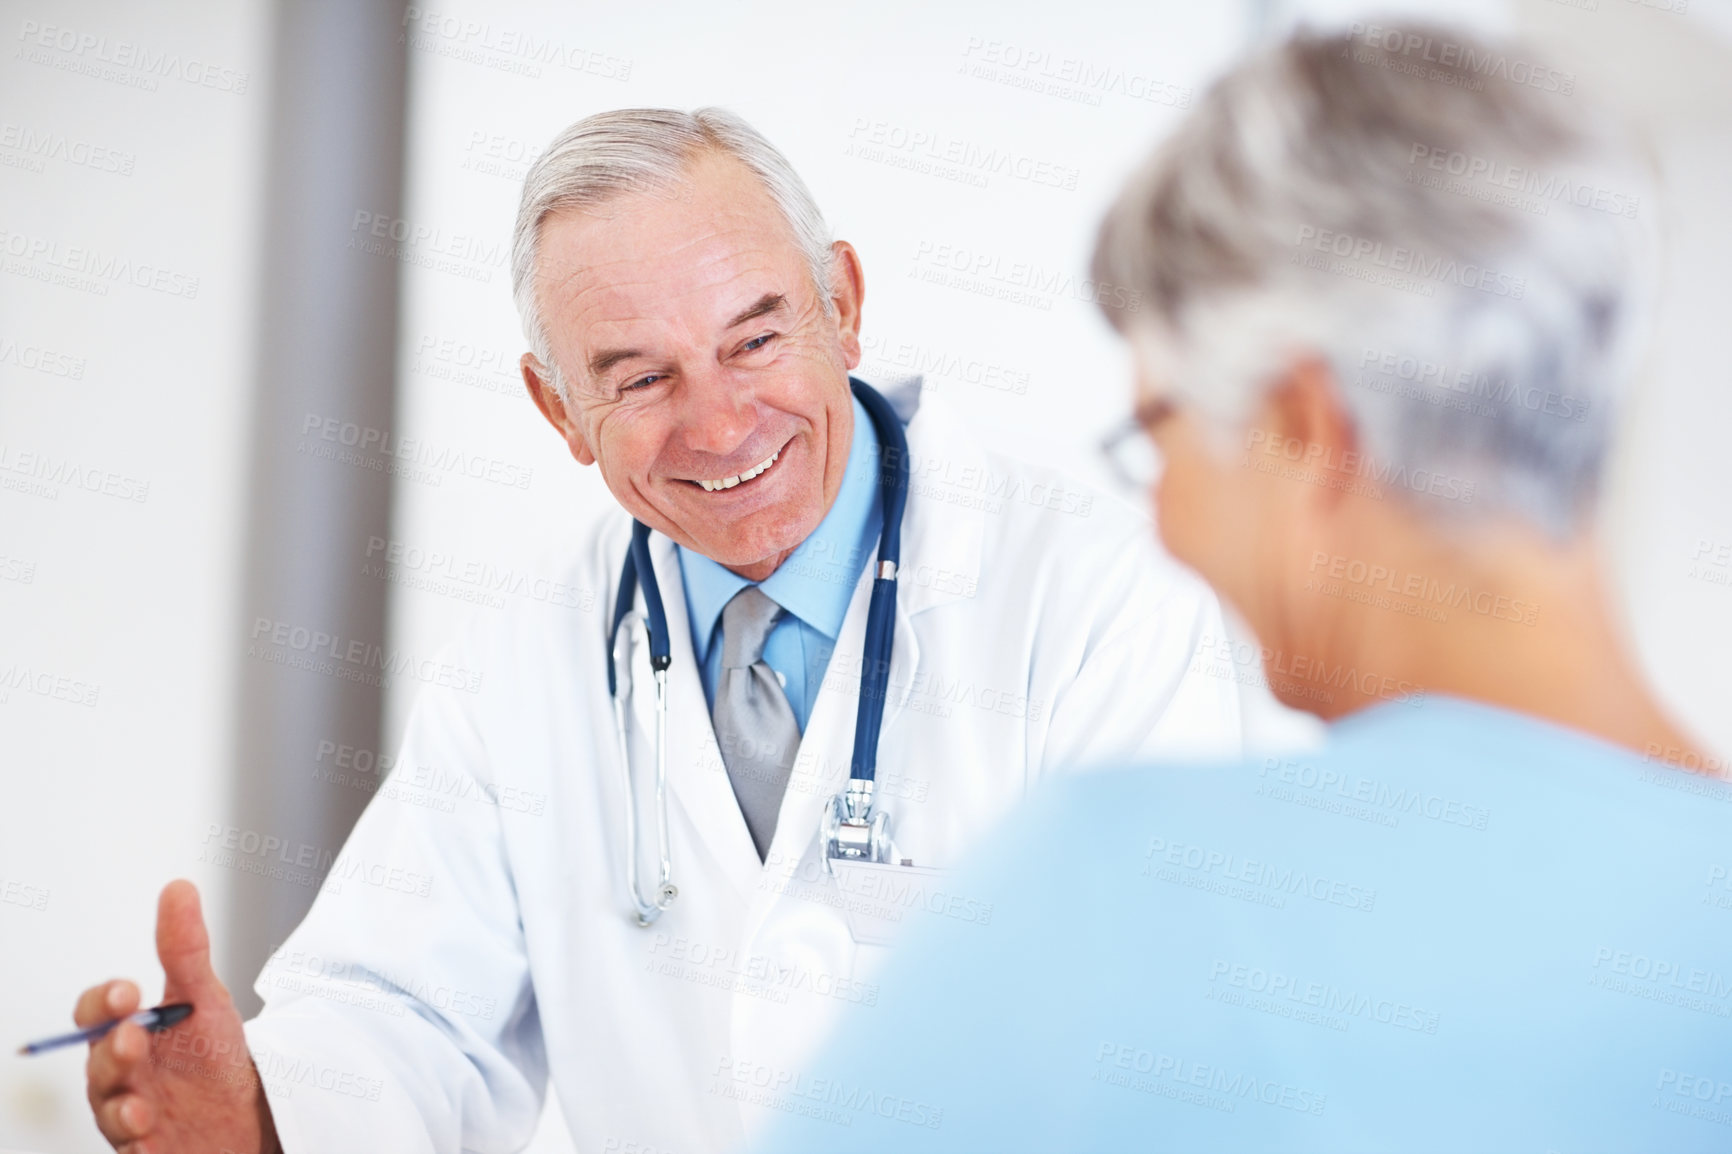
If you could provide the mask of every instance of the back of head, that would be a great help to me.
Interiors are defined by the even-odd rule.
[[[1263,387],[1299,356],[1325,361],[1366,453],[1389,469],[1463,479],[1473,500],[1428,501],[1422,485],[1393,488],[1439,516],[1514,515],[1556,538],[1575,536],[1591,520],[1620,397],[1633,374],[1650,257],[1646,171],[1596,111],[1562,90],[1574,85],[1518,48],[1487,44],[1442,27],[1409,27],[1353,35],[1303,32],[1229,72],[1134,178],[1102,225],[1094,260],[1096,279],[1137,290],[1138,310],[1106,310],[1178,395],[1225,425],[1247,418]]]

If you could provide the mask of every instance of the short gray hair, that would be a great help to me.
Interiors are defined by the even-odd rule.
[[[744,120],[723,108],[708,107],[689,112],[667,109],[622,109],[590,115],[566,128],[537,159],[526,174],[513,236],[511,269],[514,299],[532,351],[560,382],[534,288],[541,227],[548,215],[563,209],[593,207],[624,193],[664,189],[677,184],[695,160],[708,151],[731,156],[749,168],[761,181],[786,220],[803,254],[826,314],[834,310],[829,293],[832,237],[808,188],[782,154]]]
[[[1132,180],[1101,226],[1092,266],[1096,280],[1131,287],[1140,309],[1105,308],[1110,321],[1172,378],[1168,385],[1224,428],[1244,421],[1278,372],[1305,356],[1329,365],[1367,456],[1408,477],[1453,478],[1454,500],[1421,502],[1429,513],[1515,514],[1559,539],[1575,535],[1594,510],[1619,400],[1637,365],[1653,258],[1647,172],[1592,108],[1558,91],[1573,88],[1516,47],[1490,46],[1443,27],[1359,30],[1353,35],[1304,31],[1230,71]],[[1425,495],[1400,480],[1391,487],[1406,498]]]

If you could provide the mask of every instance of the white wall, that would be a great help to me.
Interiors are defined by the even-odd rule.
[[[231,679],[241,649],[234,641],[253,294],[259,124],[264,104],[265,0],[173,4],[146,17],[134,6],[83,1],[0,5],[0,550],[0,1045],[0,1145],[59,1152],[106,1150],[84,1104],[82,1048],[28,1060],[10,1055],[19,1041],[68,1028],[73,998],[84,986],[111,976],[134,975],[154,997],[161,979],[152,948],[156,892],[170,877],[191,876],[221,914],[226,872],[198,860],[208,823],[224,821],[228,803]]]

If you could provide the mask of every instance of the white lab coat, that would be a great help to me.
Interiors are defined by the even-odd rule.
[[[257,980],[267,1008],[246,1029],[286,1153],[517,1151],[534,1133],[550,1075],[578,1150],[640,1154],[704,1154],[735,1149],[779,1110],[805,1108],[782,1093],[842,1005],[875,1000],[872,976],[884,946],[855,944],[838,887],[818,869],[820,812],[848,776],[871,567],[859,580],[784,799],[768,862],[760,864],[719,756],[693,654],[675,547],[659,534],[650,540],[670,627],[669,817],[677,901],[650,929],[635,924],[622,888],[623,785],[605,672],[608,625],[630,521],[619,513],[566,566],[568,585],[591,594],[588,611],[542,603],[475,624],[447,656],[454,672],[420,694],[395,768],[352,832],[311,912]],[[913,477],[906,509],[891,678],[879,753],[880,802],[892,814],[898,857],[945,868],[1044,772],[1133,757],[1238,751],[1239,707],[1235,683],[1189,670],[1200,637],[1224,635],[1216,602],[1204,586],[1153,549],[1145,519],[1059,474],[984,451],[942,406],[904,394]],[[990,907],[930,884],[865,896],[878,915],[990,921]],[[644,885],[655,877],[650,680],[644,670],[633,703]]]

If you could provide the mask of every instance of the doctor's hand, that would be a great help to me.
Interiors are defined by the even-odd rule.
[[[133,1022],[124,1023],[91,1046],[87,1067],[87,1093],[99,1130],[116,1149],[128,1154],[271,1154],[280,1151],[267,1101],[245,1041],[241,1020],[228,991],[211,970],[208,933],[203,922],[198,892],[190,882],[179,880],[166,885],[159,899],[156,946],[166,979],[162,1003],[191,1002],[193,1014],[174,1027],[152,1034]],[[81,1029],[139,1010],[140,992],[134,983],[116,979],[83,992],[73,1015]]]

